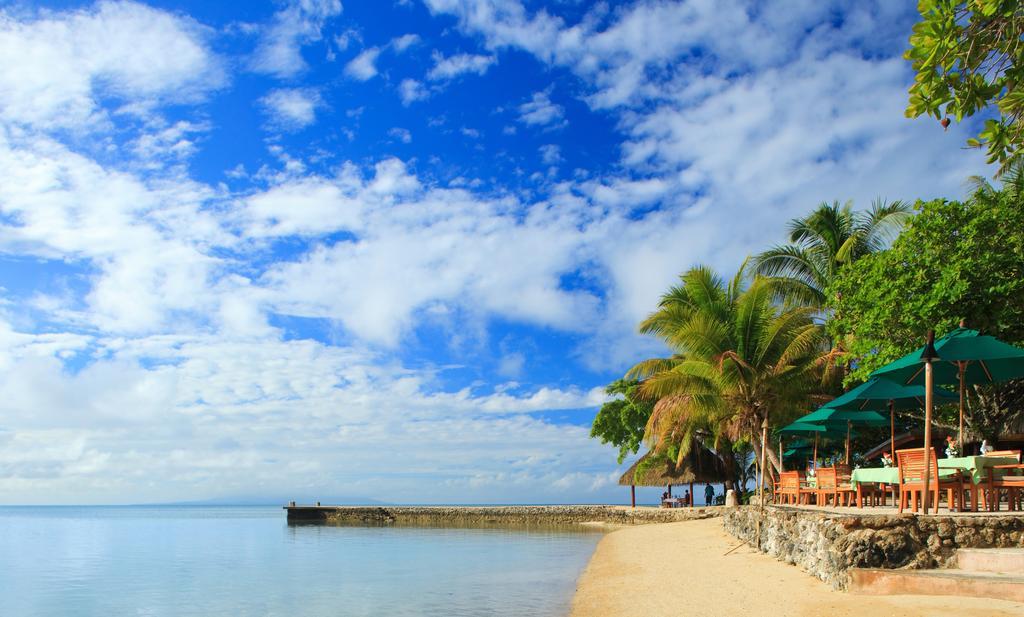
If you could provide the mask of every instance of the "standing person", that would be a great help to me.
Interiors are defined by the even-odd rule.
[[[683,505],[685,506],[689,506],[691,497],[689,490],[688,489],[685,493],[683,501]]]
[[[707,484],[704,491],[705,495],[705,501],[706,505],[713,505],[715,492],[711,484]]]

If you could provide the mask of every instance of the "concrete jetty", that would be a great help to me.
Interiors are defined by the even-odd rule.
[[[626,525],[672,522],[717,517],[723,511],[723,507],[679,508],[637,507],[601,505],[490,506],[342,506],[304,505],[292,503],[284,507],[289,523],[311,523],[351,525],[437,526],[446,527],[535,526],[539,527],[570,526],[589,524]]]

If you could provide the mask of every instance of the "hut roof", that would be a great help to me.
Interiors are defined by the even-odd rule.
[[[647,467],[639,477],[637,471],[641,463],[651,456],[650,451],[636,461],[620,478],[619,484],[625,486],[665,486],[671,484],[684,484],[692,482],[703,483],[718,483],[725,480],[726,474],[723,466],[718,457],[708,450],[695,444],[680,466],[670,461],[657,465]]]

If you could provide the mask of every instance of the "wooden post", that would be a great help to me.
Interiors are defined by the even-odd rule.
[[[759,496],[761,505],[763,508],[764,494],[765,475],[767,471],[766,467],[767,437],[768,421],[766,417],[762,423],[762,440],[760,470],[760,475]]]
[[[964,456],[964,418],[965,396],[965,375],[966,363],[962,361],[958,362],[959,394],[959,425],[958,440],[961,456]]]
[[[668,497],[671,499],[672,497],[672,486],[670,483],[667,488]]]
[[[894,400],[890,400],[890,449],[890,456],[895,462],[895,449],[894,426],[894,420],[895,404]]]
[[[691,508],[694,507],[694,483],[692,480],[690,483],[690,490],[689,505]]]
[[[783,443],[783,439],[780,434],[779,441],[779,460],[781,469],[784,470]]]
[[[816,473],[817,467],[817,462],[818,440],[818,432],[815,433],[815,438],[813,454],[813,463],[812,467]]]
[[[931,429],[933,406],[933,396],[934,378],[932,361],[937,355],[934,349],[934,331],[929,329],[927,342],[921,358],[925,363],[925,415],[923,460],[924,464],[923,475],[922,506],[924,515],[928,513],[930,503]]]
[[[845,460],[846,466],[850,464],[851,435],[851,428],[852,422],[848,419],[848,428],[845,446]]]
[[[634,508],[636,507],[635,486],[636,485],[631,485],[631,507]]]

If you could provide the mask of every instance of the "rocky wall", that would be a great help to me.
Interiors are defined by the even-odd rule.
[[[758,521],[761,521],[759,550],[801,568],[838,589],[844,589],[848,586],[850,568],[914,569],[951,567],[955,565],[955,556],[957,548],[995,548],[1024,547],[1024,515],[1008,514],[995,515],[919,516],[911,514],[877,515],[868,514],[855,516],[776,506],[765,506],[763,513],[755,505],[728,509],[722,518],[726,531],[752,545],[756,543]]]

